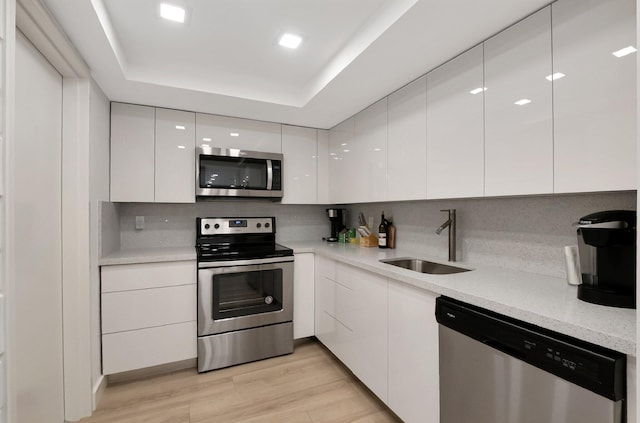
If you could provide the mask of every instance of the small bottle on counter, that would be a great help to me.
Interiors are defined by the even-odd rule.
[[[378,230],[378,244],[379,248],[388,248],[387,240],[388,230],[388,224],[384,216],[384,211],[382,211],[381,220]]]

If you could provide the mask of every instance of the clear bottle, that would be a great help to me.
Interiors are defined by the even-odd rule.
[[[384,211],[382,211],[381,220],[378,230],[378,244],[379,248],[388,248],[388,224],[384,216]]]

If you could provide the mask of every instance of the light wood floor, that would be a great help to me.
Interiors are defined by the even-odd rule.
[[[107,422],[130,423],[188,423],[192,422],[293,423],[318,423],[341,422],[373,423],[398,422],[400,421],[323,347],[314,340],[297,345],[294,354],[200,374],[194,368],[138,381],[110,385],[106,390],[96,411],[90,418],[82,419],[81,423],[102,423]]]

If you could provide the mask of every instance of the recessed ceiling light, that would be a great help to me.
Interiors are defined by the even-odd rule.
[[[470,91],[471,94],[477,94],[487,90],[487,87],[479,87]]]
[[[235,132],[231,132],[230,135],[232,137],[239,137],[239,133]]]
[[[172,5],[165,3],[161,3],[160,8],[160,16],[165,19],[176,22],[184,23],[185,19],[185,9]]]
[[[186,127],[182,125],[176,125],[175,128],[179,130],[186,130]]]
[[[178,145],[177,148],[180,149],[184,149],[187,148],[183,145]]]
[[[345,146],[349,143],[341,143],[341,146]]]
[[[564,77],[566,75],[560,72],[555,72],[557,73],[554,73],[545,77],[548,81],[553,81]]]
[[[619,58],[635,52],[637,51],[635,47],[631,46],[628,46],[612,53],[615,56]]]
[[[343,152],[347,153],[351,151],[349,149],[345,149],[344,148]]]
[[[531,100],[524,98],[526,99],[522,99],[515,102],[514,104],[521,106],[521,105],[525,105],[531,103]]]
[[[302,38],[299,36],[294,34],[286,33],[281,36],[281,37],[279,41],[279,45],[292,49],[297,49],[301,42],[302,42]]]
[[[210,142],[211,140],[211,138],[205,137],[201,139],[203,140],[202,141],[206,142]]]

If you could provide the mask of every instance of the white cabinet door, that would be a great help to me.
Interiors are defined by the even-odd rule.
[[[485,196],[540,194],[553,192],[552,88],[546,77],[552,73],[551,56],[551,30],[550,7],[547,7],[491,38],[485,42],[485,141]]]
[[[149,263],[143,263],[101,266],[101,293],[135,290],[142,290],[146,289],[180,285],[195,284],[197,279],[196,260],[187,260],[185,261],[180,261]]]
[[[438,325],[435,319],[435,297],[427,292],[399,282],[389,281],[389,324],[388,405],[405,423],[439,423],[439,372]]]
[[[294,313],[293,317],[294,331],[294,339],[314,336],[314,300],[315,296],[314,271],[314,254],[311,253],[295,254],[294,269]]]
[[[155,119],[155,202],[170,203],[195,203],[195,113],[182,111],[157,108]]]
[[[197,357],[196,338],[196,321],[182,323],[103,335],[102,340],[103,373],[106,375],[190,359]]]
[[[337,357],[370,389],[384,402],[387,398],[387,279],[351,266],[318,256],[316,260],[315,307],[315,333],[317,338]]]
[[[350,163],[354,164],[348,173],[355,182],[353,197],[353,202],[374,202],[387,200],[387,97],[355,115],[355,148],[346,145],[342,153],[351,156]]]
[[[283,186],[284,194],[282,200],[282,204],[316,204],[317,200],[317,129],[310,128],[282,125],[282,152],[284,156],[283,171]]]
[[[318,129],[317,136],[317,204],[331,204],[330,193],[329,170],[329,130]]]
[[[399,90],[388,97],[388,197],[388,201],[398,201],[422,199],[427,198],[427,92],[426,77],[422,77]]]
[[[229,148],[263,152],[278,153],[282,153],[281,138],[281,124],[215,115],[196,113],[196,141],[197,145],[206,144],[220,148]]]
[[[105,334],[165,325],[192,321],[196,321],[196,284],[151,289],[135,290],[118,292],[104,293],[101,297],[102,321],[102,333]]]
[[[334,354],[340,358],[341,354],[337,351],[338,341],[338,323],[335,317],[335,285],[334,276],[336,263],[333,261],[318,255],[315,259],[315,303],[314,310],[315,318],[314,323],[315,327],[314,331],[317,338]]]
[[[358,162],[354,148],[355,142],[355,119],[352,117],[337,125],[329,131],[329,181],[331,189],[331,203],[336,204],[353,202],[354,194],[356,187],[355,177],[357,173],[356,167]]]
[[[636,143],[637,121],[636,88],[636,52],[619,58],[612,53],[629,46],[636,46],[636,2],[629,0],[563,0],[552,4],[553,24],[553,71],[557,78],[553,82],[554,122],[554,192],[571,192],[629,190],[636,189]]]
[[[344,362],[361,381],[383,402],[387,402],[387,367],[388,353],[387,326],[388,284],[386,279],[375,274],[340,263],[338,268],[342,268],[341,274],[338,278],[339,288],[336,292],[336,319],[351,331],[350,337],[345,344]]]
[[[155,108],[151,107],[119,103],[111,103],[111,129],[110,198],[111,202],[154,202],[154,197]]]
[[[484,87],[483,64],[483,46],[479,45],[434,70],[427,75],[426,173],[427,195],[428,199],[470,197],[480,197],[484,195]]]

